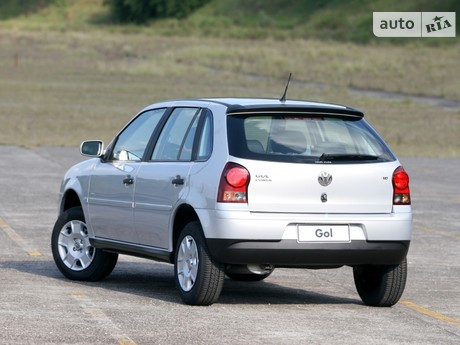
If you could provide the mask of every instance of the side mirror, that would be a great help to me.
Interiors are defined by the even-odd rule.
[[[80,153],[85,156],[92,157],[102,157],[104,148],[104,144],[102,141],[98,140],[88,140],[90,141],[85,141],[81,143],[80,149]]]

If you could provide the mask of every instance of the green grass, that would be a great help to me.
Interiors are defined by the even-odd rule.
[[[446,0],[441,3],[428,0],[413,0],[409,1],[391,0],[376,0],[372,1],[354,0],[343,1],[339,0],[273,0],[269,1],[263,0],[216,0],[210,2],[207,6],[193,14],[184,24],[193,28],[198,32],[203,31],[210,34],[243,38],[275,37],[281,39],[289,38],[324,39],[339,41],[349,41],[357,43],[380,42],[405,43],[414,41],[409,39],[385,39],[373,37],[372,29],[372,12],[427,11],[460,11],[460,3],[455,0]],[[422,44],[436,44],[448,42],[453,43],[455,39],[446,40],[432,40],[418,41]],[[457,34],[460,33],[460,28],[457,26]]]
[[[212,0],[205,6],[200,8],[187,18],[179,20],[175,19],[153,20],[146,25],[139,26],[131,25],[117,25],[111,16],[109,8],[103,5],[103,0],[1,0],[0,5],[0,28],[18,28],[38,30],[50,29],[57,30],[92,30],[97,29],[127,32],[142,32],[173,36],[197,36],[248,39],[273,38],[278,40],[295,39],[315,39],[345,42],[384,44],[412,44],[433,46],[455,44],[456,38],[426,38],[422,39],[406,38],[377,38],[372,33],[372,12],[391,11],[460,12],[460,2],[456,0],[446,0],[439,2],[428,0],[349,0],[345,1],[335,0]],[[460,35],[460,25],[456,25],[457,35]]]

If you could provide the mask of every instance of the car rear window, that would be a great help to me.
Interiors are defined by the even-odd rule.
[[[395,157],[379,136],[363,118],[346,116],[315,114],[252,113],[252,114],[227,115],[227,122],[229,151],[231,155],[242,158],[271,161],[313,163],[345,163],[394,161]]]

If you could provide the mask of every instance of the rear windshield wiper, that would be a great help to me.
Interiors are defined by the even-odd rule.
[[[324,153],[319,157],[319,161],[323,162],[328,161],[361,161],[374,160],[378,160],[379,158],[378,156],[361,154],[357,154],[339,153],[335,154],[333,153]]]

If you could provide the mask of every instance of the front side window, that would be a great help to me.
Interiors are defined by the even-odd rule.
[[[244,115],[228,115],[228,138],[230,154],[243,158],[262,160],[290,162],[310,162],[315,163],[327,161],[331,163],[391,161],[395,159],[393,155],[384,143],[364,119],[333,115],[291,114],[248,114]]]
[[[132,121],[123,131],[118,137],[112,152],[111,160],[124,161],[141,161],[152,134],[166,110],[165,108],[162,109],[157,109],[144,112]]]

